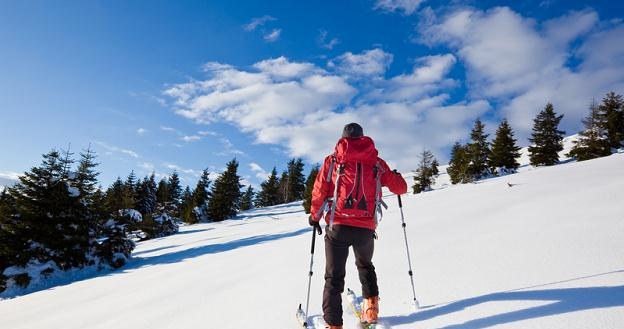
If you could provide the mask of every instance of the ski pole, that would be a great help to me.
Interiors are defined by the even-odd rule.
[[[418,308],[419,310],[419,303],[416,297],[414,283],[413,278],[413,274],[410,255],[409,248],[406,231],[406,225],[403,212],[401,196],[397,194],[398,201],[401,217],[402,225],[404,233],[405,243],[409,270],[408,275],[409,273],[412,288],[414,304],[417,310]]]
[[[311,284],[311,280],[313,273],[313,261],[315,245],[315,241],[317,233],[317,229],[313,227],[312,232],[311,254],[310,261],[309,272],[308,274],[309,276],[307,292],[306,303],[305,314],[301,308],[301,303],[297,312],[297,317],[304,328],[308,328],[307,318],[308,320],[309,303]]]

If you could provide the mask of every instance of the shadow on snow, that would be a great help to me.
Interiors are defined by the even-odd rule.
[[[590,287],[568,288],[536,290],[516,290],[494,293],[452,302],[442,306],[433,305],[410,315],[383,317],[392,325],[408,324],[430,319],[466,309],[473,306],[489,302],[526,300],[543,301],[551,301],[551,303],[484,317],[471,320],[462,323],[445,326],[444,329],[478,329],[530,319],[593,309],[624,306],[624,286],[600,286],[598,287]],[[531,287],[521,289],[529,289],[558,283],[611,274],[624,272],[624,270],[610,272]]]

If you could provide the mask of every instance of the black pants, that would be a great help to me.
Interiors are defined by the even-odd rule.
[[[374,236],[375,232],[369,229],[348,226],[334,225],[331,229],[327,230],[325,237],[325,249],[326,259],[325,282],[323,297],[323,304],[324,320],[330,325],[334,325],[338,326],[343,324],[342,315],[343,315],[341,294],[343,293],[344,289],[345,268],[350,246],[352,246],[354,253],[360,281],[362,286],[362,293],[364,298],[375,296],[379,295],[376,276],[375,269],[372,263],[372,258],[374,250]]]

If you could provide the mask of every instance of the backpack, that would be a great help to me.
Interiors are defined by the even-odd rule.
[[[329,228],[333,225],[334,216],[347,217],[364,220],[374,219],[376,226],[381,219],[382,215],[382,206],[388,208],[381,198],[381,169],[374,144],[370,138],[364,136],[361,141],[356,141],[363,145],[361,149],[353,148],[349,149],[349,140],[344,138],[340,140],[336,148],[336,152],[331,156],[331,161],[326,180],[333,183],[334,187],[330,213]],[[347,146],[340,147],[341,142]],[[371,145],[366,145],[369,141]]]

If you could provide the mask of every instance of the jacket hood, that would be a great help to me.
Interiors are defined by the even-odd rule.
[[[363,136],[358,138],[341,138],[337,143],[335,147],[335,154],[338,162],[341,163],[347,161],[357,161],[365,163],[376,163],[378,155],[378,151],[375,147],[373,140],[367,136]]]

